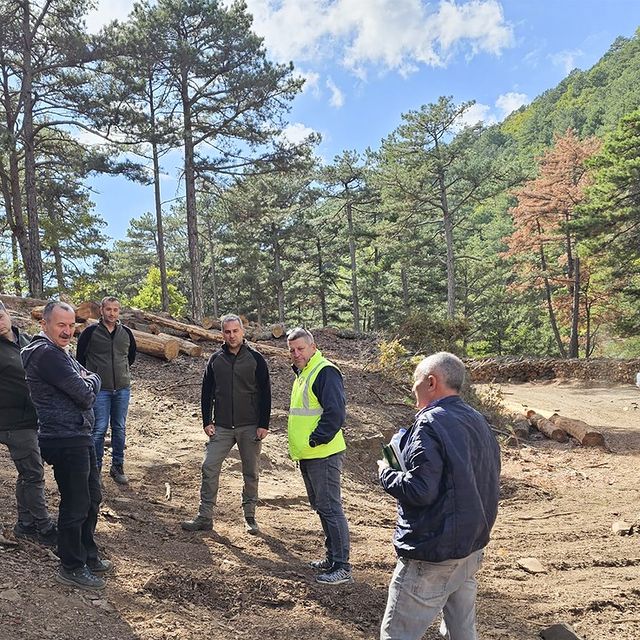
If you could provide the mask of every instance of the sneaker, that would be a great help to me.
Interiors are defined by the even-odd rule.
[[[209,531],[213,529],[213,523],[212,518],[208,518],[198,515],[192,520],[184,521],[181,524],[182,529],[189,531]]]
[[[44,531],[39,531],[37,535],[37,541],[42,545],[47,547],[56,548],[57,546],[58,534],[56,525],[52,525]]]
[[[333,567],[333,562],[328,559],[329,558],[325,558],[320,560],[315,560],[308,563],[309,567],[315,570],[320,571],[324,573],[329,571]]]
[[[339,585],[353,582],[353,578],[350,569],[343,568],[339,568],[322,574],[316,577],[316,582],[321,584],[332,585]]]
[[[245,531],[252,535],[257,535],[260,530],[255,518],[256,517],[245,517]]]
[[[35,523],[27,526],[19,522],[17,522],[13,528],[13,532],[16,538],[29,539],[27,540],[38,541],[38,534],[37,529]]]
[[[87,560],[87,565],[90,570],[93,574],[103,574],[109,572],[113,569],[113,564],[110,560],[106,559],[94,558],[96,559]]]
[[[126,485],[129,483],[127,476],[124,473],[122,464],[113,464],[110,469],[110,475],[114,480],[117,484]]]
[[[107,585],[104,579],[93,574],[85,564],[77,569],[70,570],[60,567],[55,577],[59,583],[82,589],[91,590],[101,590]]]

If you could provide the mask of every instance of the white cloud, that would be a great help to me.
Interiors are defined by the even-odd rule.
[[[501,4],[498,0],[470,0],[462,3],[451,0],[441,0],[435,12],[422,0],[293,0],[247,0],[248,9],[254,16],[254,30],[263,37],[271,54],[279,60],[316,61],[320,58],[334,56],[341,58],[344,65],[358,75],[363,77],[365,65],[372,64],[407,75],[418,69],[418,65],[443,66],[457,50],[464,50],[471,56],[481,52],[497,54],[513,43],[512,26],[505,21]]]
[[[472,126],[480,122],[487,126],[497,123],[496,117],[491,112],[491,106],[480,103],[475,103],[469,107],[459,119],[458,123],[463,127],[466,126]]]
[[[87,15],[86,21],[88,30],[92,33],[96,33],[102,27],[108,23],[116,19],[123,21],[127,18],[133,7],[133,0],[98,0],[96,8]]]
[[[316,72],[297,69],[296,74],[301,77],[305,80],[303,87],[303,92],[310,91],[314,97],[319,97],[320,93],[319,80],[320,82],[320,75]]]
[[[509,92],[499,96],[496,101],[496,106],[501,112],[501,119],[503,119],[516,110],[530,101],[527,95],[523,93]]]
[[[301,123],[291,123],[282,131],[282,137],[291,143],[298,144],[305,140],[310,135],[315,132],[313,129]]]
[[[566,75],[576,68],[576,59],[582,57],[584,54],[583,50],[577,49],[575,50],[566,50],[558,52],[559,53],[549,55],[549,58],[554,65],[562,67]]]
[[[344,104],[345,99],[343,93],[330,77],[326,82],[326,87],[330,90],[331,94],[330,101],[330,105],[335,108],[341,108]]]

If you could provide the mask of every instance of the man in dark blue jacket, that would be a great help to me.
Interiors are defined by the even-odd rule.
[[[415,369],[413,389],[418,409],[413,426],[401,437],[400,448],[407,471],[395,471],[384,461],[378,462],[381,484],[398,502],[398,519],[393,541],[399,559],[389,587],[388,600],[380,635],[381,640],[419,640],[439,612],[443,612],[450,640],[476,640],[475,605],[477,586],[475,577],[497,515],[499,489],[500,457],[499,447],[485,418],[459,397],[465,373],[464,364],[453,354],[441,352],[424,359]]]
[[[38,418],[40,448],[43,459],[52,466],[60,494],[58,522],[58,553],[61,563],[56,579],[63,584],[85,589],[103,589],[105,580],[99,575],[111,569],[111,562],[100,559],[94,537],[101,497],[100,485],[92,434],[94,421],[93,406],[100,387],[100,376],[85,369],[68,353],[68,347],[74,333],[75,321],[75,310],[66,303],[54,301],[48,303],[43,311],[42,330],[21,352],[27,381]]]

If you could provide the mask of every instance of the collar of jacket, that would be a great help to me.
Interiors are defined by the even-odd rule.
[[[248,348],[248,345],[246,339],[243,339],[243,341],[240,347],[240,348],[236,354],[231,353],[226,342],[223,343],[221,348],[226,354],[237,356],[243,348]]]
[[[296,376],[300,375],[310,367],[310,365],[312,369],[318,361],[323,358],[323,356],[320,350],[316,348],[315,352],[301,371],[292,363],[291,367]]]

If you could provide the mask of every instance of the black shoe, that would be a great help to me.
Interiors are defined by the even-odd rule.
[[[198,515],[192,520],[184,521],[181,524],[182,529],[189,531],[209,531],[213,529],[213,523],[212,518],[208,518]]]
[[[123,485],[127,485],[129,481],[127,477],[124,473],[122,464],[113,464],[110,469],[110,475],[116,483]]]
[[[329,560],[326,556],[323,560],[317,560],[309,562],[309,566],[315,570],[325,573],[329,571],[333,567],[333,562]]]
[[[110,572],[113,568],[113,564],[110,560],[106,559],[94,558],[96,559],[87,560],[87,565],[91,572],[95,574],[102,574]]]
[[[16,538],[28,539],[37,542],[38,540],[38,532],[35,524],[30,525],[26,526],[17,521],[13,529],[13,532]]]
[[[255,517],[248,516],[250,517],[245,517],[245,531],[252,535],[257,535],[260,531],[259,527],[256,521]]]
[[[107,585],[104,579],[93,574],[85,564],[83,566],[76,569],[70,570],[60,567],[56,576],[56,580],[62,584],[82,589],[91,590],[101,590]]]
[[[351,570],[343,567],[335,569],[331,569],[326,573],[321,574],[316,577],[316,582],[321,584],[333,586],[343,584],[352,583],[353,581]]]
[[[39,531],[37,536],[37,540],[41,545],[55,549],[57,546],[58,534],[56,525],[51,525],[51,527],[44,531]]]

